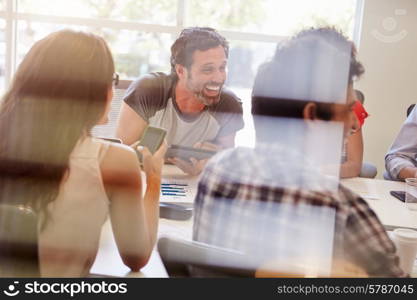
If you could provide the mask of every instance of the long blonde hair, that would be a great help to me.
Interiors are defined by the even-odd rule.
[[[101,38],[93,34],[68,30],[63,30],[51,34],[34,44],[23,60],[18,69],[10,88],[3,98],[0,109],[0,198],[2,202],[29,205],[36,211],[46,211],[46,206],[56,198],[61,181],[68,170],[70,154],[81,137],[88,132],[101,118],[105,110],[109,88],[111,88],[114,66],[112,55],[105,41]]]

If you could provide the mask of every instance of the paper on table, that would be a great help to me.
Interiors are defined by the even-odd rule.
[[[381,198],[377,195],[375,195],[363,193],[359,193],[359,197],[360,196],[365,199],[374,200],[378,200]]]
[[[366,184],[366,182],[359,180],[356,179],[358,178],[353,178],[349,179],[346,179],[342,181],[343,184],[351,190],[353,191],[360,196],[365,199],[373,200],[377,200],[381,199],[380,193],[379,193],[374,185],[370,185]]]
[[[173,179],[163,179],[161,185],[160,202],[193,202],[195,197],[195,189],[187,180]]]

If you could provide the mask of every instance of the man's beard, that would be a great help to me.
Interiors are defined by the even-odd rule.
[[[220,101],[220,97],[223,85],[223,82],[222,84],[214,83],[206,83],[208,84],[204,84],[201,88],[197,89],[190,87],[192,86],[187,87],[194,92],[193,93],[197,100],[198,100],[202,103],[207,106],[210,106],[216,104]],[[207,95],[205,91],[206,91],[208,86],[217,86],[218,88],[217,94],[213,96]]]
[[[208,96],[204,94],[204,90],[199,91],[201,92],[195,92],[194,94],[197,99],[205,105],[208,106],[210,106],[218,103],[220,99],[221,89],[219,92],[216,96]]]

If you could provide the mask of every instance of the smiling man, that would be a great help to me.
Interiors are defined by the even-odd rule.
[[[224,88],[229,47],[227,40],[212,28],[193,27],[184,29],[171,48],[171,74],[168,75],[160,72],[146,75],[133,82],[126,94],[122,108],[117,134],[120,139],[126,144],[132,144],[140,138],[147,125],[163,128],[167,130],[167,141],[169,145],[176,145],[205,148],[217,150],[234,146],[234,140],[236,132],[243,127],[242,108],[240,100],[231,92]],[[176,158],[171,161],[176,164],[186,172],[192,174],[198,174],[206,161],[192,160],[188,162]]]

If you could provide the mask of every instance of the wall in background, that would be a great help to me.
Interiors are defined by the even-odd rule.
[[[382,178],[384,170],[384,156],[387,151],[405,119],[407,106],[417,102],[417,0],[365,0],[361,39],[360,41],[359,58],[366,68],[366,72],[360,81],[356,84],[357,88],[363,91],[366,97],[365,105],[370,115],[364,126],[365,154],[364,159],[377,165],[378,171],[378,178]]]

